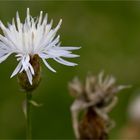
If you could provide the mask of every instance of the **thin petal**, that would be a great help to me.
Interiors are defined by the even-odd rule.
[[[22,60],[21,60],[23,67],[25,71],[28,70],[29,66],[29,63],[30,59],[29,55],[25,55],[27,56],[23,56]]]
[[[31,85],[32,85],[32,78],[33,78],[31,73],[29,69],[26,71],[26,72],[28,79]]]
[[[56,32],[60,27],[62,23],[62,19],[61,18],[58,24],[54,30]]]
[[[12,53],[9,53],[1,57],[0,58],[0,63],[1,63],[8,58],[11,54]]]
[[[72,66],[76,66],[78,64],[70,62],[69,62],[59,57],[60,58],[52,58],[59,63],[64,64],[62,65]]]
[[[25,24],[26,22],[26,27],[30,28],[31,27],[30,16],[30,10],[31,9],[27,8],[26,18],[25,22],[26,20]]]
[[[80,57],[80,55],[72,54],[65,54],[67,55],[63,55],[62,57],[71,58]]]
[[[40,11],[40,15],[38,21],[37,27],[39,27],[40,26],[42,21],[43,11]]]
[[[47,24],[48,14],[46,13],[42,22],[42,25],[45,26]]]
[[[47,62],[45,59],[42,59],[47,68],[51,70],[52,72],[56,72]]]
[[[29,67],[31,71],[32,75],[36,74],[35,73],[33,68],[31,64],[29,62]]]
[[[16,19],[18,31],[21,32],[22,30],[22,25],[20,19],[18,11],[16,14]]]
[[[60,49],[67,50],[77,50],[81,48],[82,47],[67,47],[63,46],[65,47],[59,47]]]
[[[12,78],[14,76],[21,70],[22,64],[20,61],[19,63],[13,72],[10,78]]]

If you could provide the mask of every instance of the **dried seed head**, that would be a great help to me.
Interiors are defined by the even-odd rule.
[[[18,81],[22,89],[26,91],[32,91],[36,88],[37,88],[40,82],[41,78],[41,68],[39,60],[39,56],[36,54],[37,55],[30,56],[30,63],[32,66],[34,70],[33,80],[32,81],[32,86],[30,83],[27,76],[26,72],[24,70],[23,72],[18,74]]]
[[[102,72],[97,76],[93,76],[95,75],[90,74],[86,77],[85,84],[82,83],[78,78],[74,78],[72,82],[69,83],[69,90],[71,95],[75,95],[75,97],[83,96],[87,98],[86,100],[91,101],[95,99],[95,97],[95,96],[99,96],[97,97],[96,98],[100,98],[101,99],[96,101],[98,101],[97,104],[100,102],[108,102],[114,97],[116,93],[125,88],[127,88],[130,86],[120,86],[116,85],[116,79],[111,75],[110,77],[109,75],[105,77],[103,72]]]
[[[114,77],[112,76],[108,76],[104,77],[104,73],[102,72],[97,76],[89,75],[86,77],[85,84],[81,83],[79,79],[75,79],[70,83],[69,84],[69,89],[71,94],[74,95],[75,99],[71,107],[72,118],[73,122],[73,126],[76,138],[79,139],[93,139],[104,140],[106,139],[109,132],[109,131],[113,126],[112,120],[109,118],[108,114],[116,104],[117,100],[116,93],[121,90],[125,88],[128,88],[128,86],[120,86],[116,85],[116,81]],[[79,115],[81,111],[83,111],[85,115],[79,118]]]

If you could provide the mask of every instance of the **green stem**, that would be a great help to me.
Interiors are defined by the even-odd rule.
[[[27,125],[26,128],[27,126],[26,131],[26,136],[27,140],[31,140],[32,139],[31,130],[31,105],[30,101],[32,97],[32,94],[28,92],[26,94],[26,116],[27,114],[26,119],[27,124],[25,125]]]

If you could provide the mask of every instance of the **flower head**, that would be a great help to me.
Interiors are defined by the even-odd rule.
[[[48,23],[47,17],[47,13],[43,18],[43,13],[41,10],[39,17],[35,18],[34,18],[30,15],[29,8],[27,8],[27,15],[24,22],[22,23],[19,16],[18,11],[16,14],[16,23],[13,17],[12,24],[8,23],[8,27],[4,26],[4,25],[0,20],[0,27],[2,30],[4,35],[0,35],[0,63],[7,59],[10,55],[14,53],[19,63],[18,64],[11,76],[12,77],[16,75],[18,73],[22,73],[22,72],[26,73],[28,79],[30,84],[32,85],[32,81],[34,77],[35,73],[34,67],[33,67],[31,63],[31,59],[34,55],[38,55],[43,61],[47,68],[54,72],[57,72],[48,64],[47,59],[51,58],[57,62],[68,66],[74,66],[77,64],[70,62],[69,62],[63,59],[63,57],[67,58],[71,58],[78,57],[78,55],[72,54],[71,50],[76,50],[80,48],[81,47],[62,47],[60,44],[60,38],[59,34],[56,38],[56,34],[62,22],[62,20],[60,20],[57,26],[53,29],[52,28],[52,24],[53,22]]]
[[[96,99],[94,98],[98,98],[101,100],[96,100],[97,104],[101,102],[105,102],[106,103],[110,102],[110,101],[116,94],[117,93],[122,90],[126,88],[129,88],[130,86],[119,85],[119,87],[116,83],[116,80],[112,75],[104,76],[104,72],[103,71],[99,73],[98,76],[95,76],[90,73],[91,74],[88,74],[84,83],[84,84],[77,78],[79,77],[75,77],[72,82],[69,83],[69,88],[71,95],[77,98],[80,98],[78,97],[82,96],[87,99],[84,100],[91,101]]]
[[[75,99],[72,105],[71,106],[72,119],[73,127],[76,138],[80,140],[87,139],[93,140],[94,139],[103,140],[107,139],[109,132],[110,129],[114,127],[114,125],[111,120],[109,116],[109,112],[111,112],[117,102],[117,98],[116,94],[120,91],[126,88],[129,88],[130,86],[118,85],[116,84],[116,80],[113,76],[109,75],[105,77],[103,71],[96,76],[96,75],[88,74],[83,84],[77,77],[72,80],[69,84],[69,90],[71,95],[75,97]],[[84,114],[81,116],[82,112]]]

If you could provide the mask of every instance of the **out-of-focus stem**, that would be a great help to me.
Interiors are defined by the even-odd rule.
[[[27,92],[26,95],[26,138],[27,140],[31,140],[32,139],[31,126],[31,105],[30,101],[32,97],[32,94],[29,92]]]

